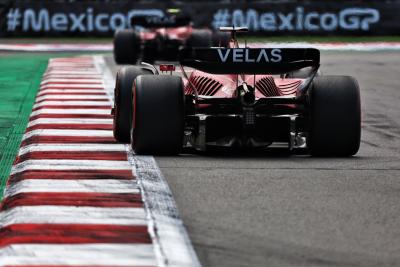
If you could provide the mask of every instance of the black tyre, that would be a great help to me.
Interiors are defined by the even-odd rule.
[[[193,30],[193,31],[190,37],[187,42],[187,46],[190,47],[211,47],[212,45],[212,34],[210,30],[209,30],[203,29],[205,30]]]
[[[315,78],[309,92],[310,104],[310,130],[308,144],[311,155],[320,156],[350,156],[355,154],[359,151],[361,132],[361,116],[360,93],[358,82],[353,77],[345,76],[322,76]]]
[[[158,57],[159,57],[159,52],[160,40],[156,39],[154,39],[146,42],[143,47],[142,60],[144,62],[151,64],[153,64]]]
[[[132,134],[131,140],[132,148],[137,154],[177,154],[182,148],[184,125],[184,95],[182,78],[174,76],[140,76],[136,79],[134,91],[134,108]]]
[[[305,68],[291,72],[286,74],[285,78],[286,78],[305,79],[309,77],[313,71],[311,67],[307,67]],[[318,69],[316,76],[316,77],[321,76],[322,76],[322,72],[319,70]]]
[[[114,92],[114,109],[113,128],[114,138],[119,142],[126,143],[130,143],[130,131],[132,119],[132,93],[133,83],[137,76],[145,74],[152,74],[151,71],[139,67],[133,66],[128,66],[120,69],[117,74],[116,80],[116,84]]]
[[[215,47],[228,47],[230,42],[231,36],[229,32],[225,32],[215,31],[217,32],[213,32],[212,37],[212,45]]]
[[[140,40],[136,33],[133,29],[127,29],[123,30],[119,30],[115,32],[114,39],[114,59],[117,64],[136,64],[139,57],[140,51]]]

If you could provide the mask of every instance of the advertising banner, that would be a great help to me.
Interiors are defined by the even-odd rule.
[[[200,27],[208,27],[216,29],[222,26],[247,26],[252,33],[262,35],[390,35],[400,34],[400,20],[395,18],[400,14],[400,3],[380,1],[372,2],[337,2],[313,1],[305,3],[288,2],[282,3],[266,3],[258,2],[252,3],[186,2],[175,3],[167,1],[154,2],[116,1],[102,2],[98,1],[70,2],[38,1],[20,1],[16,0],[1,6],[0,15],[0,36],[112,36],[115,30],[130,27],[130,20],[136,16],[149,15],[163,17],[170,8],[179,9],[181,13],[191,16],[194,25]]]

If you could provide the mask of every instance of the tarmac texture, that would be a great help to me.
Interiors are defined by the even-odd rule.
[[[219,155],[211,154],[191,154],[172,157],[155,157],[171,188],[181,216],[201,262],[205,266],[383,266],[400,266],[400,98],[400,52],[391,51],[371,52],[331,52],[321,53],[321,69],[324,75],[350,75],[355,77],[360,84],[362,101],[362,139],[360,151],[353,158],[317,158],[301,155],[289,156],[283,153]],[[114,71],[118,68],[109,57],[109,65]]]

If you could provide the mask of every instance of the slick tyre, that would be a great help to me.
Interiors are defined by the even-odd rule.
[[[131,145],[136,154],[154,154],[158,155],[163,154],[178,154],[182,148],[184,127],[184,95],[182,78],[174,76],[165,76],[140,76],[136,79],[133,99],[134,111],[132,125],[132,130]]]
[[[143,47],[142,60],[144,62],[151,64],[153,64],[158,57],[159,57],[159,53],[160,41],[157,39],[153,40],[152,40],[145,43]]]
[[[114,59],[117,64],[136,64],[139,57],[140,51],[140,40],[136,32],[132,29],[125,29],[123,30],[119,30],[115,32],[114,39],[114,50],[113,48],[114,55]]]
[[[212,45],[215,47],[228,47],[231,37],[230,33],[226,32],[222,32],[218,31],[217,32],[213,32],[212,37]]]
[[[210,30],[204,30],[194,30],[193,31],[187,43],[188,47],[211,47],[212,45],[212,34]]]
[[[116,79],[116,83],[114,91],[114,99],[115,97],[114,105],[113,130],[114,138],[119,142],[126,143],[130,143],[130,133],[132,118],[132,92],[133,84],[136,78],[140,75],[149,74],[153,74],[148,70],[134,66],[122,67],[118,72]]]
[[[359,86],[357,82],[353,77],[345,76],[322,76],[315,78],[309,92],[310,106],[310,122],[309,147],[311,155],[332,157],[337,156],[342,157],[351,156],[357,153],[360,145],[361,129],[361,115],[360,92]]]

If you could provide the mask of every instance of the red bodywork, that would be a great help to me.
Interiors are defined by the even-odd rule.
[[[192,26],[188,25],[190,26],[184,26],[172,28],[153,28],[147,29],[143,31],[140,31],[140,39],[145,42],[146,41],[154,40],[157,36],[168,37],[168,39],[173,40],[177,40],[186,41],[191,35],[193,30]]]
[[[218,75],[206,73],[201,71],[195,70],[191,74],[188,81],[185,82],[185,94],[189,95],[193,93],[193,88],[189,85],[192,84],[197,89],[199,95],[214,96],[220,98],[231,98],[236,97],[237,87],[244,82],[255,89],[255,95],[256,99],[265,97],[282,96],[295,96],[297,91],[303,80],[304,79],[290,79],[276,78],[271,75]],[[239,47],[237,40],[231,40],[229,44],[231,48]]]
[[[185,81],[185,94],[189,95],[194,93],[191,84],[197,89],[199,95],[212,96],[220,98],[231,98],[236,97],[237,86],[242,84],[244,82],[255,89],[255,93],[256,99],[274,96],[295,96],[298,88],[304,79],[288,79],[279,78],[269,75],[218,75],[206,73],[201,71],[195,70],[189,75],[189,81]]]

